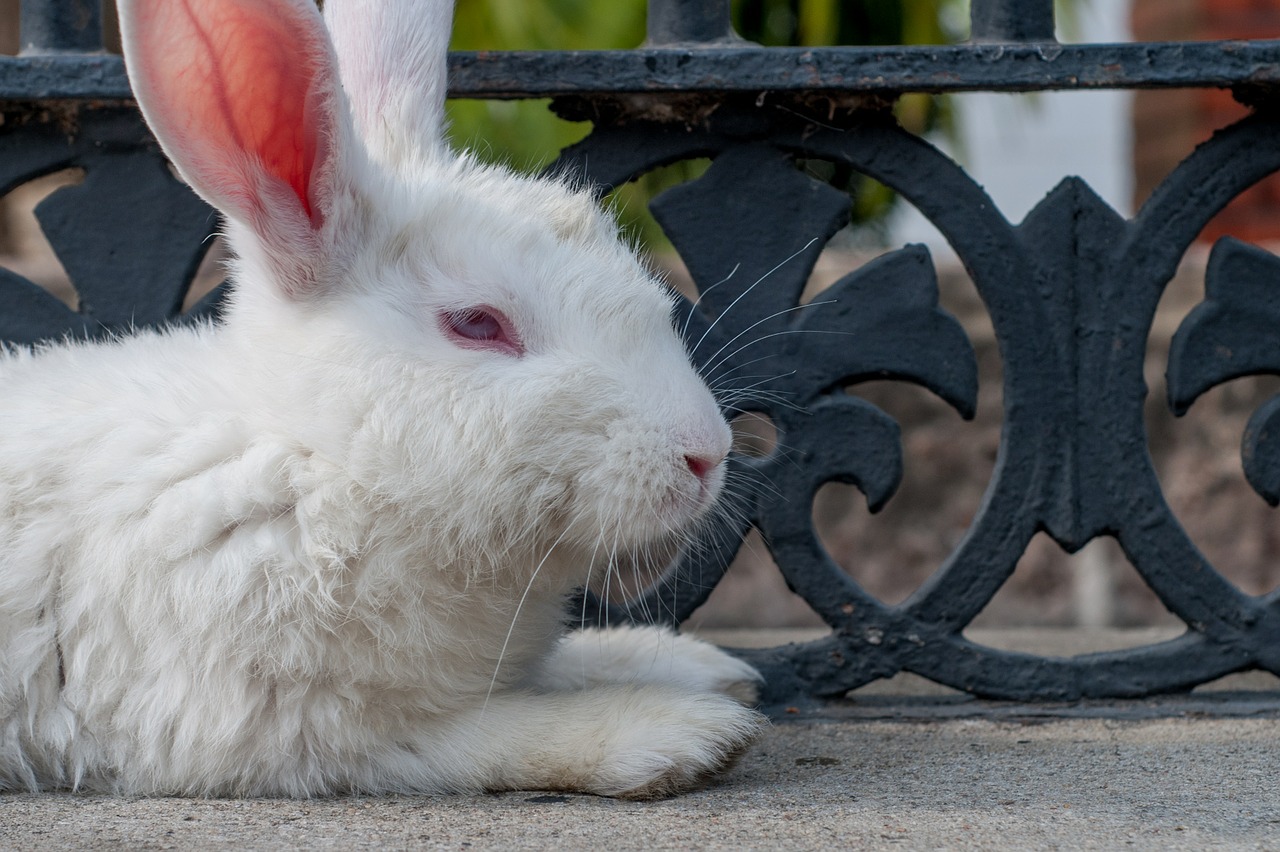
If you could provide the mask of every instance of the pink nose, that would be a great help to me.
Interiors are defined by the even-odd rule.
[[[689,470],[700,480],[705,480],[721,462],[722,458],[713,458],[706,456],[691,454],[686,454],[684,458]]]

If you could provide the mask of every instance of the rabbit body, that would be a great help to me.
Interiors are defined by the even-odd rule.
[[[679,533],[709,510],[722,481],[729,432],[671,326],[669,302],[585,193],[446,154],[438,142],[449,3],[411,0],[329,0],[336,53],[308,0],[195,0],[122,3],[127,60],[144,113],[188,182],[225,213],[237,284],[224,325],[141,333],[115,342],[53,346],[0,358],[0,790],[72,787],[143,794],[315,796],[343,791],[474,791],[533,787],[652,797],[685,789],[722,768],[752,741],[760,720],[745,704],[759,676],[744,663],[693,639],[651,629],[563,631],[565,598],[619,551]],[[213,151],[203,127],[222,107],[189,107],[165,39],[222,25],[251,43],[256,27],[312,56],[311,68],[260,97],[305,111],[284,113],[277,137],[295,133],[295,121],[311,129],[279,149],[236,142]],[[264,116],[233,64],[214,84],[246,99],[249,116]]]

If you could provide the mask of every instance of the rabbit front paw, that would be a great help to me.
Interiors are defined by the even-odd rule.
[[[763,716],[730,697],[718,694],[683,694],[673,701],[670,695],[663,696],[663,707],[647,709],[613,740],[587,784],[590,792],[621,798],[643,800],[667,797],[693,789],[730,767],[761,733],[765,721]]]
[[[675,637],[680,643],[672,658],[677,661],[680,672],[679,682],[726,695],[746,705],[754,705],[758,702],[760,685],[763,679],[759,672],[748,663],[728,653],[711,643],[688,636],[680,635]]]
[[[537,676],[534,684],[545,689],[583,689],[608,683],[623,684],[664,684],[692,692],[722,693],[750,706],[756,703],[762,677],[752,666],[705,641],[657,627],[615,627],[604,629],[584,629],[568,634]]]

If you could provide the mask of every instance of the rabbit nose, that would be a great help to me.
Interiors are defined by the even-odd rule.
[[[723,460],[723,456],[715,458],[709,456],[692,454],[685,454],[684,459],[689,470],[700,480],[705,481],[707,478]]]

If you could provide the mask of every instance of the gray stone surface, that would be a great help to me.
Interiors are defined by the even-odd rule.
[[[582,796],[527,793],[465,797],[403,797],[297,801],[234,801],[117,799],[64,794],[0,796],[0,849],[307,849],[982,849],[1001,848],[1280,849],[1280,722],[1273,718],[1060,718],[978,719],[793,721],[778,723],[726,778],[708,789],[664,802],[632,803]]]

